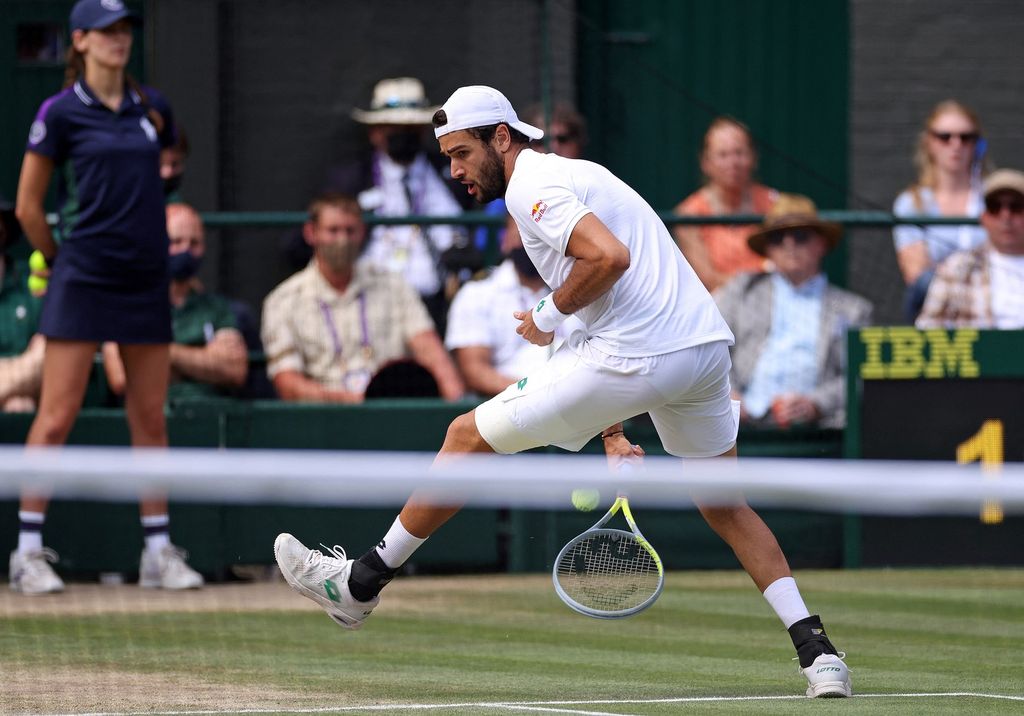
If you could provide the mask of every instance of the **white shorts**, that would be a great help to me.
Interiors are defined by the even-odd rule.
[[[735,445],[739,423],[739,402],[731,400],[729,376],[731,361],[726,341],[718,341],[652,357],[628,358],[607,355],[591,347],[584,339],[568,340],[543,366],[475,409],[475,423],[482,437],[497,453],[508,454],[551,444],[575,452],[608,426],[644,413],[649,413],[667,454],[683,457],[710,457],[720,455]]]

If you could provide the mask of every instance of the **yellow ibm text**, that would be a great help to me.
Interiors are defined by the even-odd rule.
[[[865,379],[937,379],[949,377],[976,378],[980,372],[979,365],[974,358],[974,346],[978,339],[978,331],[973,329],[961,329],[950,332],[942,329],[917,330],[913,327],[873,327],[861,329],[858,334],[865,348],[865,359],[860,368],[860,378]]]

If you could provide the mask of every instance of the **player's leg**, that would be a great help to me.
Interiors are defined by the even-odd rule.
[[[357,559],[349,559],[343,550],[336,548],[326,555],[317,550],[310,550],[291,534],[280,534],[275,542],[275,557],[287,581],[296,591],[318,603],[336,623],[347,628],[358,629],[379,601],[379,593],[393,578],[397,571],[427,539],[434,532],[459,511],[461,504],[437,504],[413,494],[380,541]],[[494,452],[476,426],[475,410],[456,418],[449,426],[445,440],[434,463],[455,458],[460,454]]]
[[[809,614],[778,541],[759,515],[738,496],[729,503],[703,504],[697,499],[700,512],[709,525],[732,549],[740,562],[788,630],[798,654],[802,671],[809,680],[807,696],[846,696],[850,694],[849,672],[829,640],[818,616]],[[732,400],[728,376],[731,363],[725,343],[716,343],[685,350],[664,359],[656,380],[678,385],[685,390],[672,402],[650,412],[667,453],[683,457],[708,457],[714,459],[735,459],[739,417],[739,404]]]
[[[168,443],[164,409],[170,373],[169,344],[119,344],[119,349],[125,372],[125,411],[133,447],[164,448]],[[147,588],[182,589],[198,588],[204,584],[202,576],[187,565],[184,551],[171,544],[169,534],[169,513],[166,495],[149,493],[140,498],[140,514],[146,543],[140,557],[140,586]]]
[[[39,407],[26,439],[26,446],[55,446],[65,442],[81,406],[97,346],[94,342],[49,339],[47,343],[44,356],[42,385]],[[49,565],[57,560],[56,554],[42,546],[42,531],[49,499],[48,495],[27,490],[22,493],[19,509],[19,534],[17,548],[11,553],[9,568],[11,590],[29,594],[40,594],[61,591],[65,585]]]

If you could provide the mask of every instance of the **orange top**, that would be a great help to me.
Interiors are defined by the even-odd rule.
[[[714,270],[730,276],[743,271],[759,272],[764,270],[765,259],[750,249],[747,243],[748,236],[756,231],[758,225],[738,225],[710,224],[695,227],[701,240],[707,248]],[[682,215],[713,216],[731,213],[713,205],[716,203],[705,187],[693,193],[675,208],[675,213]],[[750,195],[750,208],[735,213],[765,214],[775,203],[779,195],[777,190],[758,184],[752,184]]]

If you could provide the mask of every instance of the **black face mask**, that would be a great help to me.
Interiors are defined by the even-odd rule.
[[[421,149],[420,131],[396,131],[387,137],[387,154],[396,162],[404,165],[411,164]]]
[[[171,195],[179,189],[183,180],[183,173],[164,178],[162,181],[163,183],[163,190],[165,197]]]
[[[512,248],[508,253],[508,256],[512,261],[517,272],[526,279],[533,279],[541,277],[539,273],[523,247]]]
[[[196,257],[189,251],[186,251],[168,256],[168,268],[171,279],[175,281],[185,281],[196,275],[201,265],[201,259]]]

